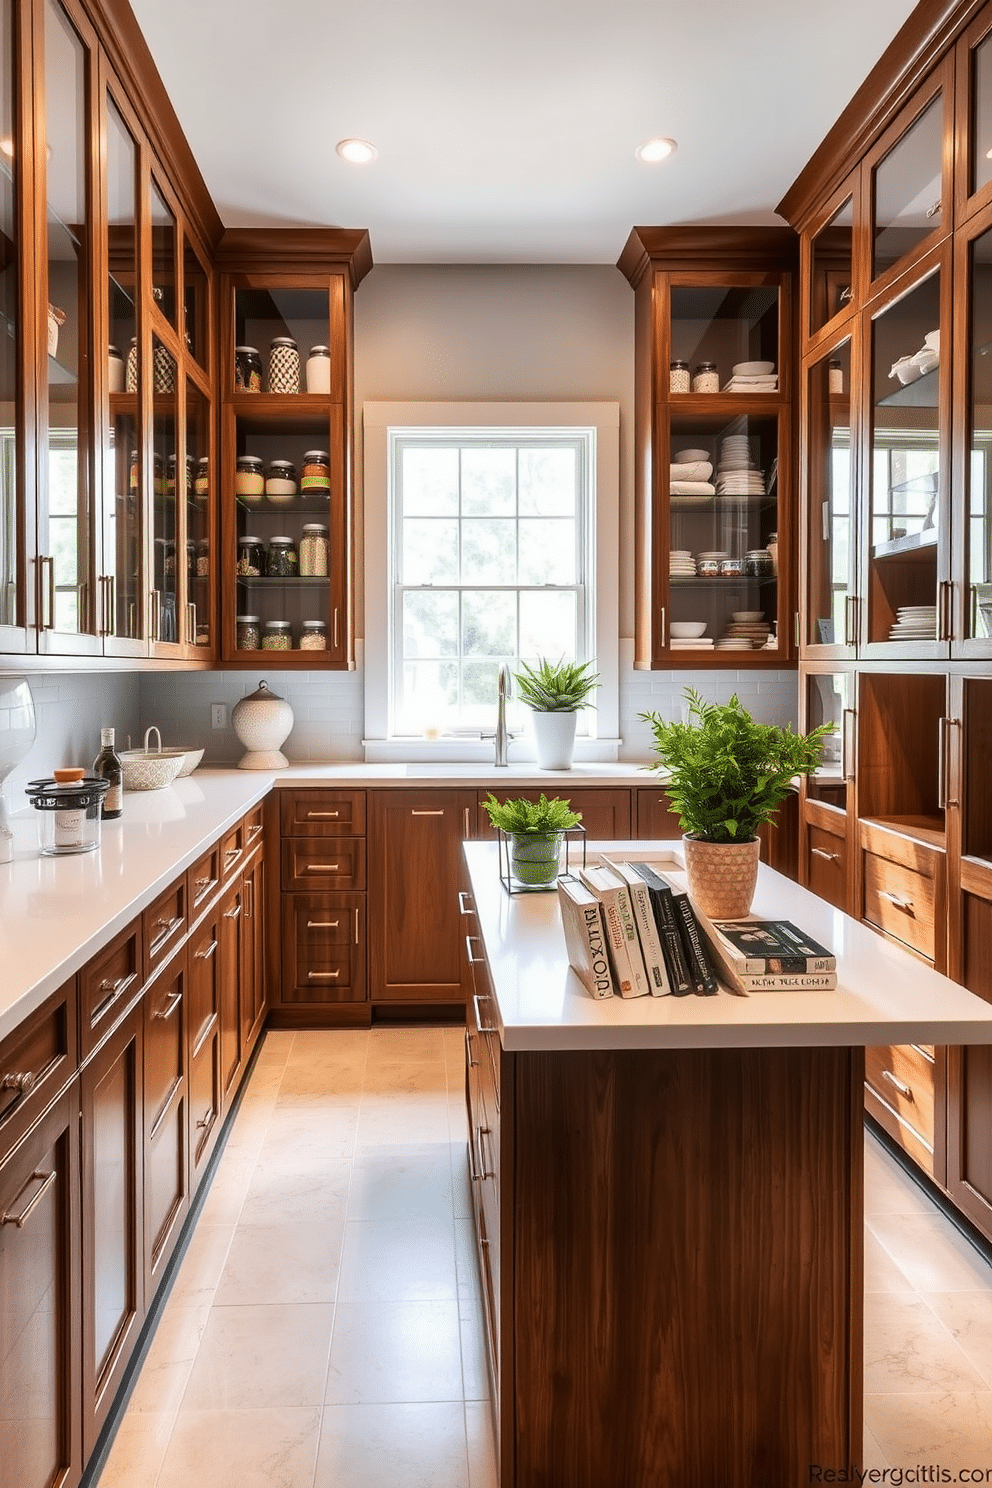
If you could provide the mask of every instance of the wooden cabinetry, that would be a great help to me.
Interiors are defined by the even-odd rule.
[[[143,1111],[144,1284],[146,1296],[151,1299],[172,1250],[189,1205],[188,1127],[189,1092],[187,1074],[187,957],[183,949],[151,981],[144,994]]]
[[[632,834],[631,791],[626,788],[580,787],[563,787],[558,793],[569,801],[573,810],[581,813],[583,826],[590,840],[616,841],[628,839]],[[472,832],[466,834],[476,838],[494,839],[497,835],[482,804],[489,793],[479,794]],[[512,793],[516,798],[537,801],[542,793],[539,789],[518,789],[514,787]]]

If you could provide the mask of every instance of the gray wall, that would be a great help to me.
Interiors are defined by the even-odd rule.
[[[132,674],[45,673],[28,676],[36,712],[36,742],[27,757],[6,781],[5,792],[11,812],[23,809],[27,804],[22,790],[29,780],[49,775],[53,768],[75,766],[90,767],[99,751],[100,728],[114,725],[119,747],[126,747],[128,735],[139,743],[139,676]],[[4,667],[4,675],[22,675],[14,665]]]

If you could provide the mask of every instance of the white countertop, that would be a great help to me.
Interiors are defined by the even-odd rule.
[[[480,930],[494,986],[500,1036],[507,1051],[589,1049],[851,1046],[921,1042],[944,1044],[992,1043],[992,1006],[926,966],[867,928],[762,864],[753,912],[769,917],[790,919],[836,953],[838,964],[838,989],[830,992],[764,992],[741,998],[723,990],[715,997],[592,999],[568,964],[556,894],[547,893],[509,895],[500,884],[496,843],[464,844]],[[614,843],[589,845],[589,858],[602,849],[648,860],[671,845]]]
[[[445,786],[490,789],[542,788],[548,795],[565,794],[568,786],[573,788],[603,786],[650,786],[661,783],[656,772],[637,762],[579,762],[569,771],[542,771],[531,761],[498,768],[487,762],[458,762],[364,763],[356,761],[338,763],[295,764],[271,777],[277,787],[326,784],[334,787],[395,786]]]

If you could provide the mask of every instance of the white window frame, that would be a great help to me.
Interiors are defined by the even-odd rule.
[[[594,617],[589,642],[601,680],[587,734],[576,741],[576,760],[609,761],[618,758],[619,736],[618,594],[620,453],[619,448],[619,402],[518,403],[437,403],[369,402],[363,406],[365,549],[365,760],[493,763],[493,743],[468,734],[429,739],[394,734],[392,713],[393,609],[391,586],[392,505],[390,483],[391,435],[429,430],[456,440],[463,434],[488,430],[500,438],[581,435],[592,431],[593,461],[590,484],[590,548]],[[530,729],[510,743],[510,763],[525,763],[536,758]],[[493,697],[494,727],[497,698]]]

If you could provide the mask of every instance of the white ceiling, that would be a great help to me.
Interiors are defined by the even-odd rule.
[[[913,7],[908,0],[612,0],[365,0],[131,0],[134,9],[224,224],[369,227],[377,262],[613,263],[633,224],[775,222],[774,207]],[[677,155],[658,166],[642,166],[632,155],[637,143],[657,134],[677,138]],[[369,167],[349,166],[334,153],[337,140],[354,135],[372,140],[380,155]]]

